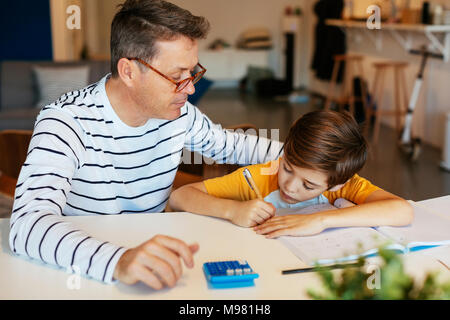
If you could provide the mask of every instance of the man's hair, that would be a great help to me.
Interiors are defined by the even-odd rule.
[[[111,29],[111,38],[110,42],[111,52],[111,69],[112,77],[118,77],[117,63],[120,59],[126,57],[137,57],[142,59],[148,61],[155,57],[158,53],[158,49],[156,45],[156,41],[161,40],[172,40],[184,35],[192,40],[206,38],[210,26],[208,21],[203,17],[193,15],[188,11],[168,2],[160,0],[128,0],[119,6],[120,10],[116,14],[112,22]]]
[[[358,124],[348,112],[341,113],[333,111],[316,111],[308,113],[300,118],[295,123],[290,129],[288,136],[285,142],[285,158],[291,165],[304,168],[318,170],[328,175],[328,188],[344,183],[349,179],[363,167],[367,158],[368,150],[368,145],[366,140],[360,131]]]

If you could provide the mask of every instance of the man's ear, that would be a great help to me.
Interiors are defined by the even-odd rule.
[[[119,76],[124,83],[129,87],[132,87],[136,77],[139,68],[138,67],[134,62],[125,58],[121,58],[118,62],[117,64],[117,68]]]

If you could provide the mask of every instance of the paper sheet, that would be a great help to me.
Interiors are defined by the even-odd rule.
[[[277,209],[276,211],[276,215],[279,216],[289,215],[296,214],[310,214],[315,212],[331,210],[335,210],[337,208],[332,205],[328,203],[324,204],[321,204],[313,205],[299,209],[298,208],[282,209]]]
[[[283,215],[298,214],[310,214],[315,212],[331,210],[334,210],[338,208],[344,208],[349,207],[355,205],[353,203],[345,199],[341,198],[335,200],[334,206],[328,203],[320,204],[313,205],[298,209],[299,208],[283,209],[279,209],[276,211],[276,215],[283,216]]]
[[[305,237],[280,237],[279,240],[285,245],[299,258],[308,265],[314,265],[315,263],[326,264],[340,262],[357,259],[359,254],[371,254],[376,253],[378,247],[389,242],[389,240],[372,228],[340,228],[327,230],[318,235]]]
[[[423,255],[424,254],[431,257],[435,259],[445,267],[449,270],[450,270],[450,246],[443,246],[441,247],[435,248],[428,250],[423,251]]]
[[[309,265],[313,265],[317,262],[321,264],[325,264],[348,260],[357,259],[357,254],[365,253],[374,253],[365,251],[376,248],[385,243],[389,240],[372,228],[336,228],[325,231],[318,235],[306,237],[280,237],[279,240],[293,252],[296,256]],[[330,210],[335,210],[337,207],[330,204],[319,204],[299,209],[281,209],[277,210],[277,215],[300,214],[310,214],[316,212]],[[355,205],[344,199],[337,199],[334,204],[342,208],[347,207]],[[362,247],[357,247],[359,243]]]
[[[298,257],[307,264],[312,265],[316,262],[322,264],[341,262],[356,259],[359,254],[367,255],[376,253],[378,248],[389,243],[391,249],[406,252],[406,247],[411,248],[422,246],[439,245],[450,245],[450,217],[439,212],[433,212],[410,200],[414,208],[414,221],[410,226],[400,227],[356,228],[348,228],[330,229],[318,235],[307,237],[280,237],[279,240],[285,245]],[[299,209],[282,209],[276,211],[280,215],[293,214],[308,214],[337,208],[329,204],[321,204]],[[443,256],[443,264],[450,265],[450,258]],[[349,205],[344,202],[343,206]]]

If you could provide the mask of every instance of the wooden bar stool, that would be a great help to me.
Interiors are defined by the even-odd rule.
[[[408,100],[406,84],[405,70],[408,66],[408,63],[399,61],[389,61],[385,62],[377,62],[373,64],[375,71],[375,75],[372,94],[374,95],[370,105],[366,110],[366,121],[365,134],[368,136],[370,125],[370,119],[375,116],[374,130],[372,139],[373,143],[377,143],[379,135],[381,120],[382,116],[395,116],[395,127],[399,136],[400,134],[404,117],[406,114]],[[381,105],[384,93],[384,84],[386,72],[391,69],[393,70],[394,80],[394,110],[382,110]],[[378,107],[374,110],[375,101]]]
[[[336,102],[339,111],[343,111],[346,104],[349,103],[349,111],[354,117],[355,113],[355,102],[360,100],[363,104],[363,108],[367,109],[366,102],[367,104],[367,91],[364,85],[365,76],[364,75],[363,62],[364,56],[353,54],[348,54],[344,55],[338,55],[334,56],[334,66],[331,79],[330,88],[325,105],[325,110],[330,110],[332,102]],[[341,96],[338,98],[335,97],[335,92],[339,70],[345,61],[345,66],[341,90]],[[361,82],[361,97],[356,97],[353,82],[354,84],[354,77],[359,75]]]

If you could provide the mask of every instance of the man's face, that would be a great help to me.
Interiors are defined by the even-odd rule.
[[[292,204],[311,199],[316,197],[328,189],[328,176],[324,173],[317,170],[297,167],[293,166],[286,161],[285,157],[282,157],[280,161],[280,166],[278,172],[278,182],[280,190],[280,196],[282,200],[290,204]]]
[[[194,86],[191,81],[181,92],[175,92],[176,85],[171,82],[152,70],[149,69],[144,72],[139,73],[136,89],[134,91],[134,98],[139,106],[142,107],[143,115],[148,118],[152,118],[172,120],[178,118],[181,113],[181,109],[185,104],[189,95],[193,94],[195,90]],[[170,78],[177,82],[189,77],[194,69],[198,62],[198,46],[197,41],[183,36],[175,40],[167,41],[159,41],[156,43],[159,52],[150,62],[151,66]]]

